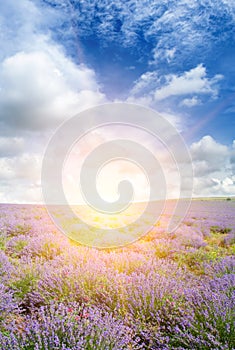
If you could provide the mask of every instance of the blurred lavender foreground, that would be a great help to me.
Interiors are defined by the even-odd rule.
[[[163,215],[149,234],[132,245],[114,250],[97,250],[77,245],[58,232],[42,206],[0,205],[0,349],[42,349],[85,350],[122,349],[235,349],[235,258],[235,200],[217,199],[219,200],[193,200],[188,215],[173,234],[166,233],[167,214]]]

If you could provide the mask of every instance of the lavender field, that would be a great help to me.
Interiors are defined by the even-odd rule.
[[[167,234],[165,228],[167,217],[163,215],[152,231],[142,239],[124,248],[114,249],[98,250],[78,245],[71,241],[56,229],[43,206],[15,205],[0,205],[0,349],[44,349],[78,349],[94,350],[115,349],[213,349],[230,350],[235,349],[235,274],[235,204],[234,200],[220,199],[216,200],[193,200],[188,214],[174,234]]]

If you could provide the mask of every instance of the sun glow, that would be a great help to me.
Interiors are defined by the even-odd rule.
[[[155,224],[159,224],[160,217],[164,210],[166,199],[173,197],[178,198],[178,171],[174,159],[168,150],[161,142],[143,130],[125,125],[112,127],[104,126],[90,131],[72,145],[63,164],[62,175],[63,193],[66,201],[59,207],[60,214],[56,214],[58,227],[62,227],[65,233],[74,240],[93,247],[113,247],[127,244],[137,240],[153,228]],[[118,145],[112,141],[121,138]],[[140,151],[138,145],[144,143]],[[139,143],[136,145],[136,138]],[[137,162],[135,159],[137,154]]]
[[[122,203],[122,210],[113,213],[100,211],[99,208],[92,206],[86,200],[81,190],[80,183],[80,175],[83,164],[83,159],[87,157],[96,147],[103,143],[103,137],[98,133],[93,132],[77,142],[70,151],[64,164],[62,177],[65,196],[68,204],[75,215],[83,222],[93,227],[100,229],[113,229],[122,230],[122,228],[135,222],[144,212],[146,208],[150,193],[148,178],[143,169],[136,164],[125,159],[113,159],[109,162],[101,165],[95,179],[97,192],[101,199],[108,203],[114,203],[119,200],[119,184],[124,180],[129,182],[133,189],[133,197]],[[74,225],[80,225],[79,222]]]

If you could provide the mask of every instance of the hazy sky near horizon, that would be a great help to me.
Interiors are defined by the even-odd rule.
[[[1,39],[0,66],[0,202],[41,202],[40,178],[41,162],[49,138],[61,123],[80,111],[99,104],[117,101],[137,103],[152,108],[168,118],[182,134],[191,152],[194,168],[194,196],[235,196],[235,2],[231,0],[128,0],[93,0],[25,0],[17,1],[9,0],[0,4],[0,33]]]

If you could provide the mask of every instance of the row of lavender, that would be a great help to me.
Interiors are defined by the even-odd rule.
[[[235,337],[234,309],[235,299],[235,262],[234,255],[235,201],[220,201],[193,201],[189,214],[177,231],[172,235],[166,234],[164,228],[167,217],[161,219],[152,232],[142,240],[128,247],[116,250],[100,251],[75,245],[55,229],[43,207],[2,205],[0,211],[0,349],[98,349],[235,349]]]

